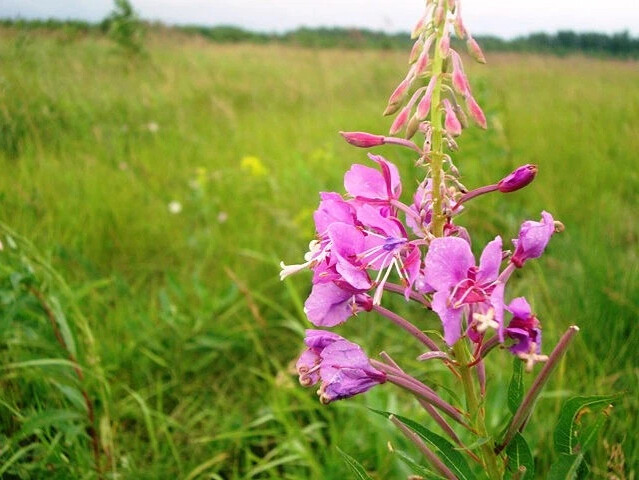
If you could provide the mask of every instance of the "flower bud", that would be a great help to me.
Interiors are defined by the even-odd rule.
[[[425,17],[423,17],[419,19],[419,20],[413,28],[411,32],[411,39],[413,39],[418,38],[424,29],[425,25]]]
[[[417,40],[414,44],[412,48],[411,52],[409,56],[409,65],[414,63],[420,55],[422,51],[423,47],[423,43],[421,40]]]
[[[518,168],[498,182],[498,189],[500,192],[507,193],[516,191],[530,184],[534,179],[538,170],[536,165],[530,164],[526,164]]]
[[[412,76],[410,75],[399,84],[389,98],[388,105],[384,113],[385,116],[394,113],[399,107],[403,98],[406,94],[412,82]]]
[[[451,51],[452,63],[452,80],[453,86],[457,92],[464,96],[464,97],[470,94],[470,89],[468,81],[463,69],[461,58],[458,53],[454,50]]]
[[[405,106],[396,117],[394,121],[391,126],[389,133],[390,135],[394,135],[401,131],[408,121],[411,108],[409,106]]]
[[[364,132],[339,132],[348,143],[355,146],[363,148],[368,148],[385,144],[384,143],[384,136],[376,135]]]
[[[462,126],[454,112],[453,108],[449,100],[445,98],[444,102],[445,114],[445,119],[444,126],[447,133],[453,136],[459,136],[462,132]]]
[[[424,120],[428,115],[431,105],[432,95],[437,78],[435,74],[430,80],[423,98],[422,98],[417,107],[416,116],[419,121]]]
[[[468,94],[465,99],[466,100],[466,104],[471,115],[474,121],[482,128],[487,129],[487,121],[485,116],[481,108],[472,96],[472,95]]]
[[[473,38],[469,36],[467,42],[467,49],[469,54],[478,62],[483,64],[487,63],[485,57],[479,45]]]
[[[444,15],[445,13],[444,8],[441,2],[440,3],[436,8],[433,17],[433,23],[435,27],[436,27],[440,26],[444,19]]]
[[[410,119],[407,126],[405,136],[406,139],[410,139],[414,136],[417,131],[419,127],[419,120],[416,116],[416,114],[410,118]]]
[[[430,43],[427,43],[420,55],[415,64],[415,72],[416,76],[420,76],[425,72],[429,62],[429,51]]]
[[[455,104],[454,107],[454,111],[461,124],[463,128],[468,128],[469,124],[468,123],[468,119],[465,113],[459,104]]]
[[[458,11],[455,18],[454,23],[454,27],[456,34],[459,39],[464,39],[467,35],[467,33],[462,20],[461,13]]]
[[[444,27],[444,33],[440,43],[440,49],[441,55],[444,59],[448,56],[450,48],[450,34],[447,29],[448,28]]]

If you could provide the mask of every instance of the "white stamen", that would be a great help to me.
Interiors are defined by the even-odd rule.
[[[396,262],[392,262],[386,270],[386,272],[382,280],[376,290],[373,299],[373,304],[376,305],[380,305],[383,292],[383,287],[387,280],[389,276],[392,269],[392,265]]]

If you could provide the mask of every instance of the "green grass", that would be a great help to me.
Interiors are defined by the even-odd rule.
[[[351,478],[336,446],[360,460],[375,478],[406,478],[407,472],[385,444],[405,445],[397,432],[365,406],[419,416],[413,402],[385,385],[358,399],[321,407],[313,391],[300,388],[290,370],[307,324],[300,307],[310,287],[307,275],[279,283],[277,261],[298,262],[313,234],[312,215],[320,190],[341,190],[342,175],[352,162],[366,162],[364,152],[348,147],[335,132],[339,130],[386,131],[390,121],[378,115],[405,69],[405,55],[397,53],[215,45],[179,36],[149,39],[147,59],[125,59],[103,40],[1,30],[0,35],[0,180],[1,220],[34,244],[13,235],[19,249],[11,249],[4,228],[0,294],[0,473],[7,478],[93,478],[91,450],[81,393],[84,384],[94,403],[103,445],[112,445],[108,459],[121,478],[308,479]],[[520,222],[547,209],[566,225],[566,231],[553,239],[546,256],[518,273],[507,295],[528,295],[544,325],[545,350],[549,350],[569,324],[579,323],[582,332],[542,398],[529,427],[539,472],[552,462],[551,434],[560,404],[570,394],[628,392],[618,402],[590,459],[594,478],[605,478],[608,448],[620,444],[626,458],[626,479],[639,468],[637,365],[639,298],[639,175],[636,161],[639,150],[639,71],[637,64],[588,59],[506,55],[490,58],[488,67],[471,67],[471,81],[492,127],[487,133],[472,129],[462,136],[456,162],[468,187],[494,182],[522,163],[538,163],[541,173],[526,191],[477,199],[462,217],[478,246],[492,236],[515,237]],[[412,367],[420,348],[374,315],[361,315],[338,330],[373,353],[383,348]],[[87,377],[83,384],[76,379],[37,299],[27,289],[34,285],[61,306]],[[511,358],[497,354],[490,365],[492,427],[497,429],[504,407]],[[382,148],[401,168],[407,192],[416,172],[407,153]],[[269,172],[260,176],[241,166],[243,157],[255,155]],[[446,375],[432,365],[423,373],[437,383],[446,383]],[[419,322],[426,328],[435,328],[439,322],[431,315]],[[179,215],[168,212],[172,200],[183,204]]]

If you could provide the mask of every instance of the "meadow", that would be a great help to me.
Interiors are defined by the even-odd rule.
[[[406,396],[385,385],[360,398],[321,406],[312,390],[300,388],[291,366],[302,345],[303,329],[310,327],[301,308],[311,286],[305,274],[280,283],[278,262],[298,263],[313,235],[312,215],[320,191],[342,191],[342,175],[352,162],[366,163],[365,153],[344,144],[338,130],[387,131],[390,121],[380,116],[387,98],[405,70],[406,52],[308,49],[281,46],[221,45],[177,34],[150,35],[144,57],[124,56],[103,38],[0,29],[0,241],[0,478],[96,478],[84,391],[92,402],[104,478],[137,479],[340,479],[352,477],[336,447],[359,459],[375,479],[406,478],[409,472],[387,445],[387,441],[419,458],[388,422],[365,407],[401,411],[428,422]],[[590,457],[592,478],[634,478],[639,468],[637,352],[639,341],[639,63],[585,58],[505,54],[490,56],[488,65],[471,67],[472,85],[488,116],[489,131],[471,129],[461,138],[457,161],[468,187],[492,183],[525,162],[539,165],[537,180],[522,192],[478,198],[462,221],[476,233],[476,247],[495,235],[515,238],[520,222],[548,210],[565,224],[566,232],[554,237],[546,255],[515,278],[509,295],[527,294],[543,322],[546,347],[551,347],[570,323],[582,327],[578,338],[536,408],[530,427],[539,472],[550,465],[553,423],[562,402],[571,395],[622,392]],[[381,318],[366,313],[339,329],[374,353],[384,348],[416,370],[425,366],[411,362],[421,351]],[[497,355],[489,382],[502,386],[488,401],[504,408],[511,359]],[[380,148],[400,167],[405,183],[416,176],[410,155]],[[56,334],[71,346],[85,376],[81,382]],[[438,320],[431,314],[418,321],[425,329],[436,327]],[[425,374],[439,384],[445,377],[430,365]],[[448,399],[455,399],[454,385],[440,385]],[[501,417],[489,420],[497,431]]]

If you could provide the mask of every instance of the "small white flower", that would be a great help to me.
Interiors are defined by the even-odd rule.
[[[223,211],[222,211],[217,215],[217,219],[219,223],[225,223],[228,219],[228,213]]]
[[[168,209],[170,213],[175,214],[179,214],[182,210],[182,204],[178,201],[173,200],[175,201],[171,201],[168,205]]]
[[[152,133],[157,133],[159,129],[159,125],[155,122],[151,122],[147,124],[147,129]]]

